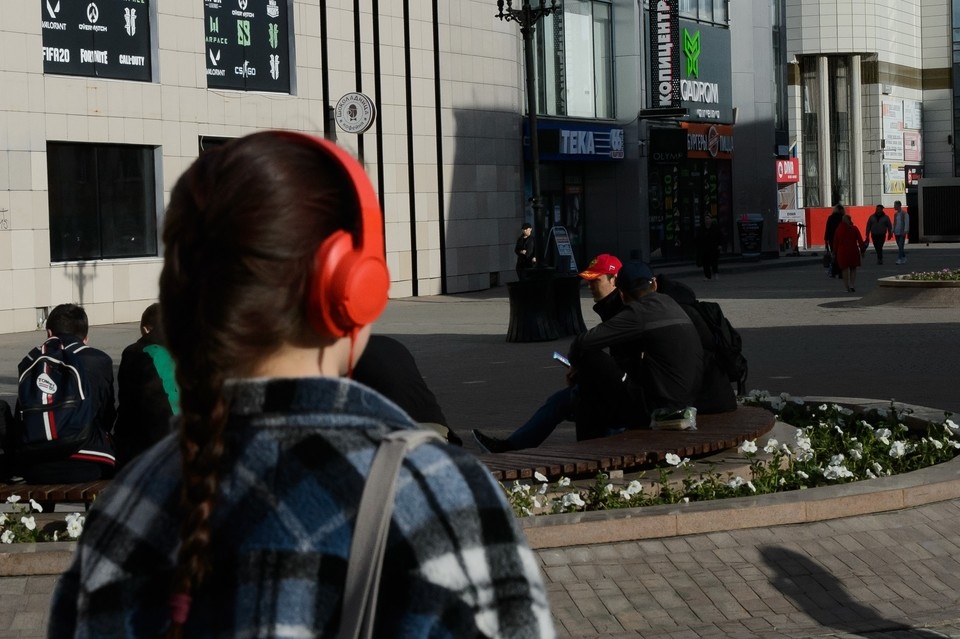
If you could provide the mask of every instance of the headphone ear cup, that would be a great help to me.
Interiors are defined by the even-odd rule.
[[[314,276],[310,298],[308,314],[314,329],[320,334],[336,338],[347,336],[357,329],[373,322],[384,309],[388,301],[389,275],[385,262],[379,256],[367,254],[355,248],[351,234],[340,229],[327,238],[316,251],[314,261]]]

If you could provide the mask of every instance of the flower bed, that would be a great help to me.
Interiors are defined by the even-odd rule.
[[[745,496],[840,484],[909,472],[952,459],[960,450],[960,427],[946,414],[943,422],[912,425],[909,413],[895,408],[859,413],[835,404],[809,404],[785,394],[773,396],[761,391],[753,391],[742,401],[746,404],[765,407],[775,412],[780,420],[796,427],[794,441],[789,443],[768,439],[761,449],[755,441],[746,441],[738,450],[744,460],[745,473],[719,473],[713,465],[699,472],[689,460],[668,454],[666,465],[655,471],[656,476],[648,479],[645,473],[628,482],[614,483],[606,474],[599,474],[592,485],[576,486],[566,477],[551,485],[542,475],[537,477],[539,485],[517,482],[505,490],[517,516],[628,508]]]
[[[952,269],[945,268],[941,270],[926,272],[914,272],[904,275],[898,276],[898,279],[909,281],[937,281],[960,282],[960,268]]]
[[[4,544],[44,542],[49,541],[53,542],[78,538],[82,532],[85,517],[79,513],[69,513],[65,515],[63,521],[52,521],[41,527],[36,516],[43,512],[41,505],[31,498],[28,503],[21,503],[21,497],[17,495],[12,495],[5,500],[11,505],[11,513],[0,513],[0,543]]]

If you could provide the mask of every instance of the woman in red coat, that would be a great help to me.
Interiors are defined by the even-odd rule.
[[[866,244],[858,228],[853,225],[850,215],[845,214],[834,235],[832,244],[838,268],[841,272],[843,280],[848,292],[855,292],[856,268],[861,265],[861,257],[866,248]]]

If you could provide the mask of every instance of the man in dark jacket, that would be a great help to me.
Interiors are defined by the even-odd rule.
[[[696,328],[700,337],[704,353],[704,374],[700,391],[694,404],[700,414],[709,414],[733,411],[737,408],[736,395],[727,376],[718,364],[715,351],[716,345],[713,333],[701,315],[695,308],[697,301],[696,294],[689,286],[660,274],[657,278],[658,293],[667,295],[674,299],[688,315]]]
[[[119,402],[114,432],[119,464],[125,464],[163,438],[172,431],[171,417],[179,414],[179,391],[175,379],[175,365],[164,344],[159,303],[154,303],[147,307],[141,316],[140,329],[141,336],[138,341],[124,348],[118,373],[118,398]]]
[[[831,278],[838,276],[840,271],[836,267],[835,251],[833,245],[833,239],[837,229],[842,221],[845,210],[842,205],[838,204],[834,206],[830,215],[827,219],[825,227],[824,240],[825,249],[831,257],[828,273]]]
[[[45,484],[86,482],[112,476],[116,463],[113,447],[107,434],[112,427],[115,416],[113,362],[108,354],[87,345],[89,325],[87,314],[81,306],[74,304],[62,304],[55,307],[48,316],[46,326],[48,337],[58,337],[65,345],[80,342],[84,344],[75,353],[81,360],[89,389],[89,395],[85,400],[93,403],[91,412],[94,416],[87,441],[74,453],[65,459],[38,462],[18,457],[16,449],[16,435],[12,443],[13,472],[23,477],[28,483]],[[33,361],[28,356],[18,364],[18,376],[23,374]]]
[[[436,397],[427,384],[420,371],[412,354],[406,346],[397,340],[383,335],[370,335],[368,342],[353,371],[353,379],[377,391],[398,405],[419,425],[435,430],[451,444],[462,445],[462,440],[450,427]]]
[[[564,390],[554,395],[519,429],[502,441],[474,430],[474,437],[485,451],[497,453],[539,445],[563,420],[574,417],[578,440],[607,436],[628,428],[646,428],[653,410],[681,410],[694,405],[703,377],[704,354],[697,331],[690,319],[675,301],[665,295],[654,295],[658,287],[650,267],[643,263],[629,263],[620,269],[616,282],[625,307],[613,317],[574,339],[569,352],[571,371],[568,377],[574,386],[572,405],[552,401]]]
[[[532,225],[528,223],[524,223],[521,228],[521,233],[516,242],[515,247],[515,253],[517,256],[516,269],[518,276],[521,280],[525,278],[525,271],[536,266],[536,246],[535,241],[532,235]]]

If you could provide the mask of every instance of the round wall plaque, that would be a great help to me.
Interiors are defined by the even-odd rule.
[[[335,108],[335,120],[338,126],[345,132],[357,134],[363,133],[371,127],[376,116],[376,108],[372,100],[367,96],[361,93],[353,92],[345,95],[339,100]]]

